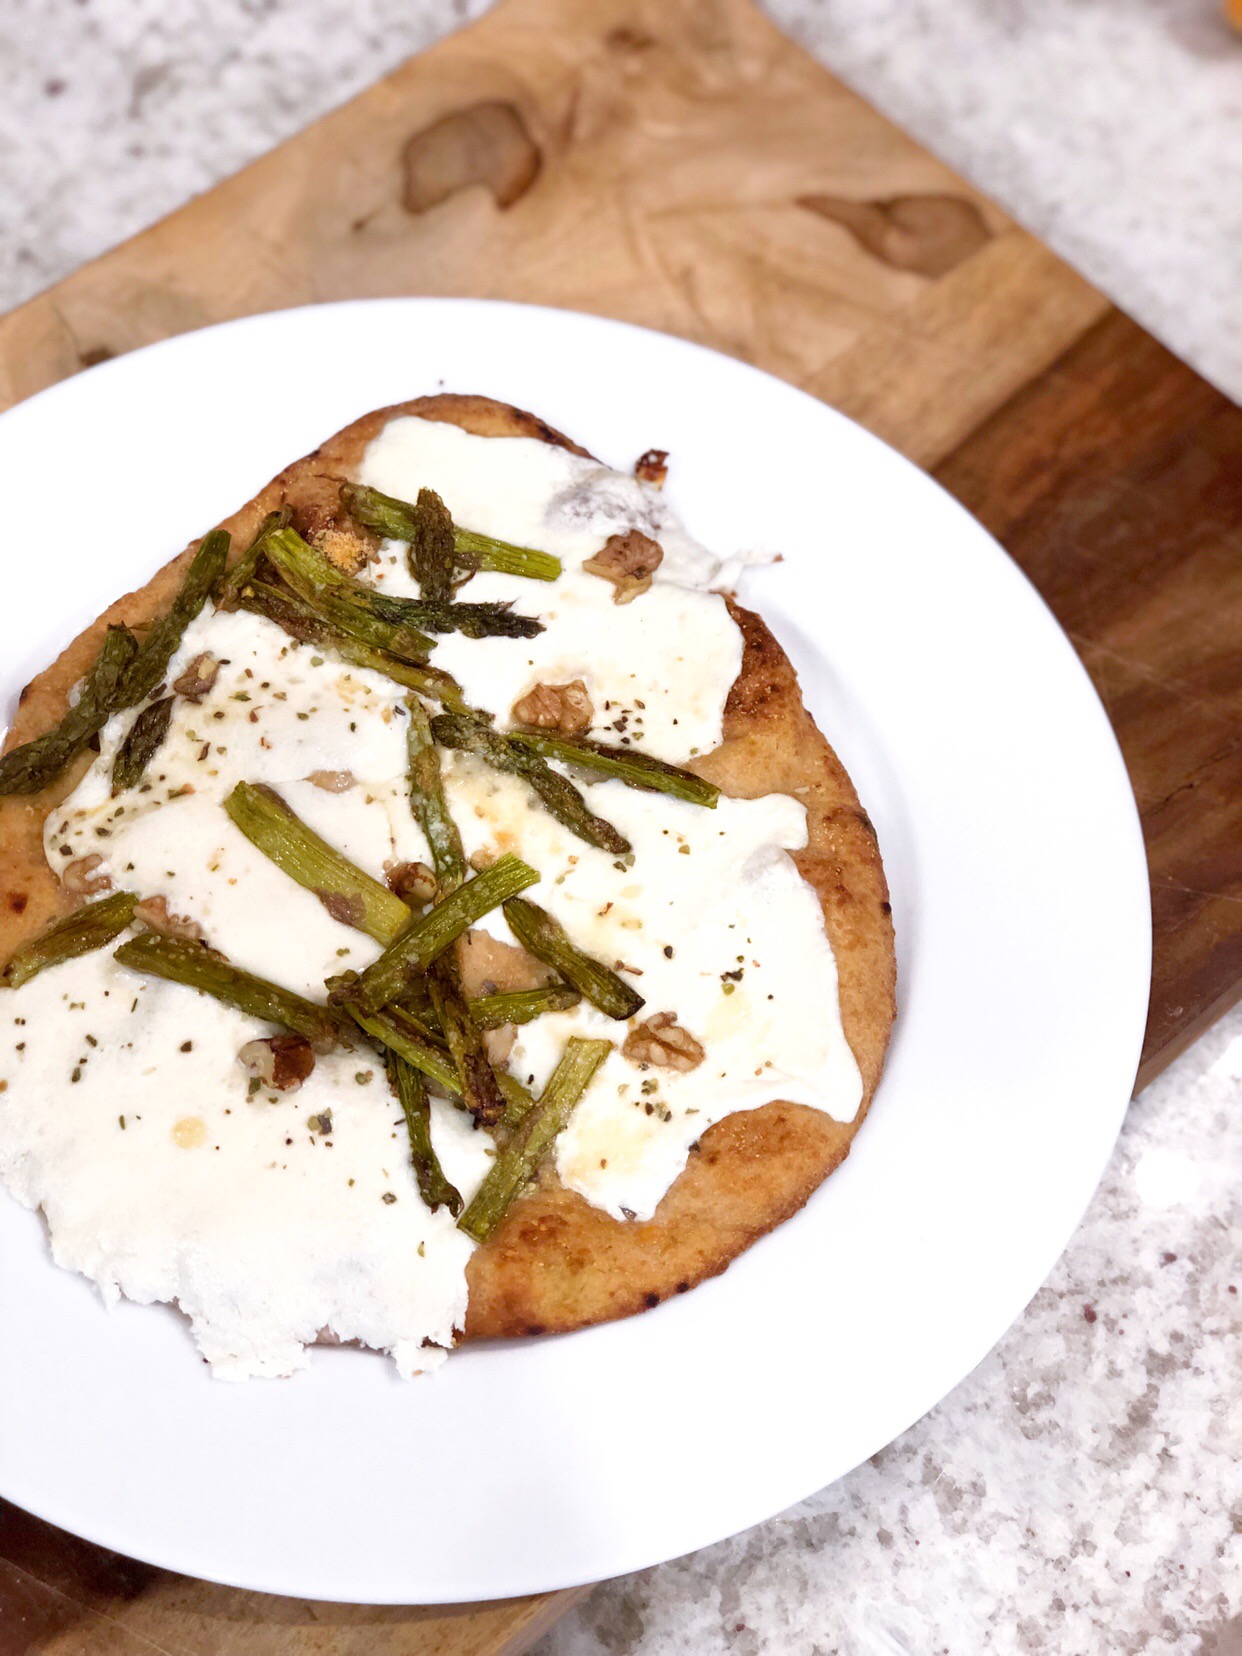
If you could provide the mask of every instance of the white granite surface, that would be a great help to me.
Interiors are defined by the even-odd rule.
[[[540,1656],[760,1656],[1010,1656],[1238,1656],[1242,1651],[1242,1500],[1238,1286],[1242,1013],[1233,1014],[1135,1104],[1106,1180],[1065,1259],[1002,1344],[935,1412],[865,1467],[775,1521],[701,1554],[603,1587],[543,1642]],[[1224,29],[1214,0],[768,0],[773,15],[845,78],[1000,201],[1209,377],[1242,400],[1242,39]],[[16,303],[261,152],[457,23],[486,9],[485,0],[0,0],[0,309]]]
[[[1111,1166],[1070,1248],[1038,1296],[995,1351],[930,1415],[863,1467],[780,1517],[712,1549],[601,1587],[538,1647],[541,1656],[1014,1656],[1233,1656],[1242,1651],[1242,1277],[1238,1110],[1242,1097],[1242,1015],[1239,1008],[1133,1103]]]

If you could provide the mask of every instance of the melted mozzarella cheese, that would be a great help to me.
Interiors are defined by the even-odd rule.
[[[836,966],[816,896],[786,853],[806,844],[805,810],[789,796],[720,800],[713,811],[607,780],[588,788],[590,807],[622,830],[633,846],[632,868],[577,839],[534,802],[518,780],[488,771],[474,758],[458,757],[447,786],[468,854],[518,848],[543,877],[529,895],[551,911],[577,945],[618,971],[647,1001],[636,1022],[666,1011],[704,1047],[704,1061],[689,1073],[654,1065],[641,1069],[621,1055],[628,1028],[585,1005],[520,1027],[510,1068],[538,1094],[571,1033],[603,1037],[617,1044],[557,1144],[557,1170],[563,1182],[617,1217],[650,1218],[703,1132],[726,1114],[779,1099],[827,1107],[838,1120],[853,1120],[861,1100],[861,1078],[840,1028]],[[493,913],[481,926],[502,941],[514,941],[501,915]]]
[[[741,666],[743,645],[722,597],[706,589],[719,573],[719,564],[681,530],[657,490],[534,439],[477,439],[451,426],[410,417],[393,420],[371,446],[362,469],[362,482],[411,500],[423,485],[435,487],[460,526],[553,553],[566,571],[556,583],[521,581],[491,572],[477,575],[464,595],[475,601],[515,599],[519,610],[539,616],[546,631],[532,639],[444,637],[434,659],[457,678],[469,703],[492,710],[505,728],[514,703],[536,684],[584,681],[595,711],[592,734],[612,742],[625,733],[647,752],[676,764],[719,746],[725,700]],[[658,540],[666,554],[651,589],[638,600],[617,605],[612,584],[579,568],[614,533],[636,528]],[[418,590],[407,568],[404,546],[388,543],[372,576],[387,591],[408,597]]]
[[[185,989],[125,971],[105,951],[48,971],[0,1001],[0,1177],[48,1218],[56,1260],[93,1278],[107,1295],[179,1303],[217,1374],[287,1374],[321,1330],[392,1352],[403,1374],[431,1365],[464,1322],[469,1239],[418,1197],[400,1110],[367,1047],[323,1056],[299,1093],[251,1095],[237,1051],[267,1027]],[[613,782],[583,783],[590,805],[629,837],[633,855],[616,859],[571,836],[522,783],[462,754],[443,754],[446,796],[469,854],[515,850],[542,875],[530,896],[551,910],[578,944],[629,978],[647,1003],[629,1027],[582,1005],[519,1029],[509,1068],[538,1092],[571,1034],[603,1035],[615,1044],[555,1149],[561,1181],[618,1218],[652,1215],[701,1133],[726,1114],[783,1097],[854,1119],[862,1085],[840,1023],[836,970],[817,899],[788,854],[806,844],[805,812],[791,798],[721,799],[713,811]],[[347,666],[249,613],[216,614],[209,607],[184,635],[168,683],[204,650],[223,662],[216,682],[198,703],[177,697],[167,735],[139,787],[111,795],[112,763],[135,714],[109,721],[92,768],[45,825],[45,852],[57,871],[91,855],[115,888],[162,896],[240,966],[317,999],[328,976],[375,959],[379,945],[340,922],[250,845],[221,808],[237,781],[271,784],[317,833],[377,879],[393,862],[430,859],[407,795],[404,689],[379,675]],[[367,451],[361,479],[403,499],[435,487],[462,526],[558,555],[565,571],[554,584],[480,573],[462,598],[511,600],[546,625],[535,639],[440,637],[434,659],[505,729],[515,700],[537,683],[583,679],[595,709],[594,734],[680,763],[720,745],[725,702],[742,662],[741,636],[714,584],[722,567],[678,527],[658,491],[536,440],[477,438],[435,421],[394,419]],[[626,606],[581,565],[611,535],[635,527],[661,541],[666,557],[651,589]],[[467,1199],[485,1174],[493,1143],[449,1104],[434,1103],[433,1134],[447,1174]],[[621,1049],[633,1026],[657,1012],[672,1013],[704,1050],[690,1072],[632,1062]],[[397,595],[417,593],[402,547],[388,544],[362,577]],[[482,927],[511,942],[499,912]],[[307,1127],[328,1111],[330,1135]]]
[[[95,1280],[106,1297],[176,1303],[190,1319],[201,1352],[222,1378],[288,1374],[307,1363],[305,1348],[322,1331],[391,1352],[403,1374],[435,1365],[465,1320],[468,1242],[444,1209],[432,1214],[422,1202],[412,1175],[404,1120],[372,1054],[366,1048],[324,1056],[298,1093],[248,1095],[247,1075],[236,1059],[240,1045],[273,1029],[180,986],[132,974],[102,951],[47,971],[0,1003],[0,1072],[8,1081],[0,1116],[0,1175],[20,1199],[46,1213],[55,1261]],[[462,1130],[456,1110],[437,1108],[432,1128],[447,1171],[468,1198],[489,1165],[486,1136]],[[332,1131],[313,1131],[309,1121],[327,1110]]]

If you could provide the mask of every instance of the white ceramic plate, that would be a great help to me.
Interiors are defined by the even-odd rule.
[[[415,299],[350,303],[262,316],[170,340],[58,385],[0,418],[6,599],[0,629],[5,701],[85,623],[303,451],[368,409],[441,388],[483,392],[529,407],[621,468],[652,444],[672,450],[672,503],[713,550],[779,549],[785,561],[748,576],[743,589],[794,657],[811,710],[847,765],[877,826],[894,897],[901,1007],[884,1082],[851,1156],[800,1214],[714,1281],[640,1318],[571,1336],[462,1351],[434,1378],[403,1384],[381,1356],[324,1350],[298,1378],[236,1386],[211,1381],[173,1311],[125,1305],[109,1315],[88,1283],[52,1267],[39,1220],[0,1193],[0,1492],[54,1523],[123,1552],[187,1573],[274,1592],[356,1601],[437,1603],[524,1593],[605,1578],[692,1550],[760,1521],[845,1473],[921,1416],[978,1362],[1027,1303],[1067,1242],[1105,1165],[1130,1093],[1145,1015],[1150,945],[1146,872],[1135,808],[1113,734],[1077,657],[1034,591],[984,530],[920,471],[831,409],[756,370],[680,341],[597,318],[501,304]]]

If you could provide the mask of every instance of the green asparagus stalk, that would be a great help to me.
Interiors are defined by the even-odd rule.
[[[591,1004],[611,1018],[623,1020],[633,1017],[646,1002],[613,971],[574,945],[559,922],[540,906],[526,899],[514,898],[504,903],[505,918],[523,948],[554,970],[577,989]]]
[[[478,714],[449,712],[435,716],[431,722],[434,738],[442,746],[474,753],[496,769],[519,777],[536,793],[547,810],[582,840],[618,856],[630,852],[630,842],[611,824],[591,811],[577,787],[551,768],[540,755],[495,732]]]
[[[421,663],[425,662],[434,643],[411,613],[408,601],[389,600],[381,612],[378,594],[337,570],[326,557],[289,527],[269,534],[265,548],[267,557],[293,592],[328,626],[367,647]],[[405,608],[394,607],[404,602]]]
[[[338,985],[332,992],[332,1001],[354,1011],[371,1014],[408,992],[412,979],[425,970],[438,955],[484,915],[540,878],[536,871],[510,853],[451,892],[403,931],[377,960],[352,981]]]
[[[449,1094],[460,1097],[460,1083],[452,1057],[444,1047],[432,1039],[417,1019],[410,1016],[402,1007],[390,1007],[371,1015],[354,1010],[351,1015],[361,1029],[388,1050],[394,1052]]]
[[[483,1043],[482,1034],[471,1014],[461,986],[459,975],[450,953],[445,951],[431,964],[427,976],[432,1003],[456,1068],[464,1104],[480,1125],[491,1126],[504,1116],[505,1105]]]
[[[419,1071],[389,1049],[385,1054],[385,1064],[389,1082],[401,1105],[406,1122],[415,1176],[424,1202],[432,1212],[446,1205],[454,1218],[462,1212],[461,1195],[445,1176],[432,1142],[430,1130],[430,1106],[424,1080]]]
[[[706,808],[716,808],[720,788],[690,772],[657,759],[650,755],[623,747],[541,731],[520,730],[509,733],[509,741],[547,759],[555,759],[618,779],[635,788],[663,793]]]
[[[239,607],[273,621],[298,641],[331,650],[352,666],[373,670],[452,709],[465,707],[459,686],[450,674],[432,666],[406,661],[388,652],[370,648],[349,635],[335,630],[292,592],[259,578],[249,584],[246,591],[239,599]]]
[[[431,1039],[418,1020],[401,1007],[389,1007],[373,1015],[354,1012],[353,1016],[359,1027],[382,1046],[398,1054],[460,1104],[461,1100],[461,1085],[453,1059],[445,1048]],[[534,1105],[532,1097],[516,1078],[501,1070],[493,1073],[505,1102],[504,1125],[514,1129]]]
[[[452,889],[465,878],[466,864],[461,838],[445,799],[438,752],[433,739],[427,711],[415,696],[407,699],[408,716],[407,737],[410,799],[412,810],[426,837],[431,853],[434,870],[443,890]]]
[[[460,1228],[480,1244],[493,1234],[517,1196],[535,1174],[613,1046],[609,1041],[571,1037],[538,1102],[533,1106],[508,1145],[499,1152],[483,1182],[458,1222]]]
[[[231,569],[226,570],[216,590],[215,606],[218,611],[232,611],[238,608],[242,594],[256,575],[263,557],[267,538],[277,530],[287,527],[292,515],[288,506],[267,514],[250,546],[239,558]]]
[[[78,700],[53,729],[0,757],[0,795],[36,793],[55,779],[122,704],[120,698],[124,678],[140,649],[134,634],[125,626],[110,626],[107,631],[101,650],[83,685]]]
[[[396,597],[367,586],[340,572],[329,560],[289,528],[272,534],[267,541],[267,556],[298,595],[341,630],[351,632],[362,641],[400,655],[423,659],[432,642],[419,629],[439,634],[456,631],[473,638],[493,636],[532,637],[544,630],[540,621],[513,613],[507,603],[456,604],[440,598],[412,599]],[[404,647],[395,641],[401,636],[411,641]],[[414,642],[421,639],[421,655],[417,653]]]
[[[179,591],[165,615],[150,628],[136,656],[126,671],[119,692],[118,708],[130,707],[149,697],[165,677],[169,663],[189,625],[198,615],[225,568],[230,542],[228,532],[216,529],[203,538],[191,562]]]
[[[175,697],[169,696],[150,704],[137,715],[114,758],[111,783],[112,797],[140,782],[150,760],[164,741],[173,709]]]
[[[514,545],[485,535],[454,526],[455,563],[459,569],[492,571],[546,581],[556,580],[562,572],[561,561],[548,553]],[[344,484],[341,490],[342,503],[356,520],[384,537],[413,543],[415,534],[415,507],[411,504],[362,485]]]
[[[301,821],[278,792],[265,785],[240,782],[223,802],[230,819],[256,848],[298,884],[315,894],[335,919],[359,929],[384,944],[390,943],[411,920],[411,910],[383,884],[373,879]]]
[[[470,1000],[468,1004],[473,1018],[480,1029],[492,1029],[511,1024],[519,1025],[528,1023],[546,1014],[568,1010],[579,1004],[582,997],[577,989],[563,984],[520,991],[500,992]]]
[[[472,639],[491,637],[531,638],[544,631],[543,623],[534,618],[513,612],[508,602],[463,603],[420,599],[401,599],[380,593],[375,607],[379,614],[407,613],[412,621],[433,633],[457,632]]]
[[[254,1017],[278,1024],[306,1037],[317,1051],[324,1052],[348,1043],[348,1024],[334,1011],[235,966],[219,954],[196,943],[145,932],[122,944],[113,957],[127,968],[188,986]]]
[[[409,540],[408,558],[411,574],[418,580],[421,598],[429,602],[448,603],[453,593],[455,551],[452,519],[441,497],[431,489],[420,488],[412,516],[412,534]]]
[[[133,892],[119,892],[100,899],[59,921],[39,936],[19,946],[0,973],[0,986],[16,989],[45,969],[106,946],[130,924],[137,899]]]
[[[508,543],[480,533],[457,528],[454,533],[458,565],[472,570],[495,572],[548,582],[557,580],[562,572],[561,560],[549,553]]]
[[[415,508],[413,504],[364,485],[347,482],[341,485],[340,496],[343,506],[355,520],[381,537],[412,543],[415,532]]]
[[[571,1009],[580,1003],[583,996],[575,989],[563,983],[529,990],[504,992],[468,999],[470,1012],[481,1031],[531,1022],[548,1013]],[[409,997],[402,1002],[401,1010],[414,1018],[428,1036],[438,1042],[443,1042],[443,1035],[436,1011],[429,1000],[416,1004]]]

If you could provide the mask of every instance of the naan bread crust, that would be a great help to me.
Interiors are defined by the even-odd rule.
[[[652,1219],[644,1223],[616,1221],[560,1185],[549,1169],[470,1262],[466,1339],[567,1331],[639,1312],[720,1272],[752,1243],[794,1213],[845,1157],[878,1084],[894,1014],[895,964],[888,892],[873,828],[843,767],[803,706],[794,670],[762,619],[729,600],[744,640],[744,663],[727,703],[722,746],[692,766],[734,797],[790,792],[807,806],[809,845],[794,860],[819,897],[837,962],[844,1030],[864,1078],[864,1100],[855,1122],[844,1125],[809,1107],[780,1102],[726,1117],[705,1133]],[[285,471],[222,525],[243,548],[268,512],[286,504],[313,519],[334,498],[338,480],[354,475],[369,442],[391,418],[408,413],[443,421],[487,437],[528,436],[583,454],[587,452],[533,415],[485,397],[441,394],[378,410],[356,421]],[[37,796],[0,799],[0,960],[71,908],[45,860],[42,839],[44,818],[74,787],[90,761],[87,754],[55,784]],[[107,624],[121,620],[141,628],[168,607],[197,542],[138,590],[119,600],[23,690],[4,751],[46,730],[64,714],[71,689],[91,666]],[[480,942],[463,957],[467,980],[538,981],[523,956]]]

